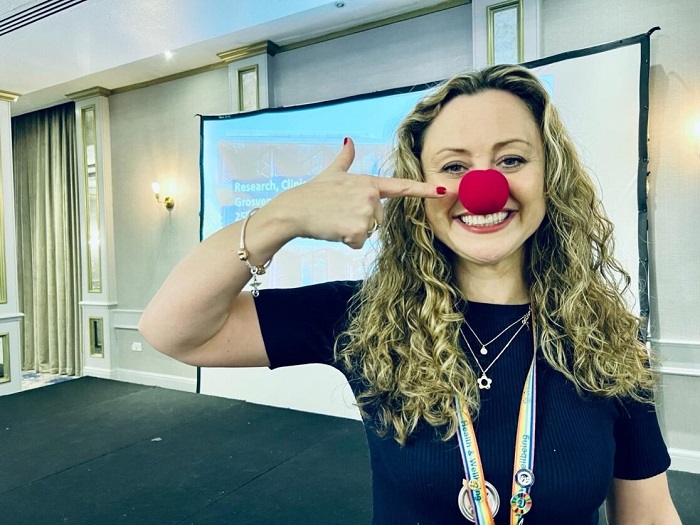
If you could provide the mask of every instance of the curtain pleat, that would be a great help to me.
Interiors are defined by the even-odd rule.
[[[83,372],[79,340],[79,314],[80,282],[78,185],[75,108],[73,102],[13,118],[12,122],[19,284],[19,306],[24,315],[23,334],[22,369],[55,374],[79,375]]]

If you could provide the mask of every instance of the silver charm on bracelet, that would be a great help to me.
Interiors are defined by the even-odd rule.
[[[240,245],[239,243],[238,257],[246,266],[250,270],[253,280],[251,284],[252,288],[251,294],[256,298],[259,294],[258,287],[262,284],[258,279],[258,275],[264,275],[268,266],[272,263],[272,258],[263,265],[252,265],[248,260],[250,255],[245,246],[245,232],[249,220],[260,208],[253,208],[248,214],[245,219],[241,228]]]

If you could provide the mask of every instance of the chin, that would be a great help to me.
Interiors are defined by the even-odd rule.
[[[471,251],[457,252],[457,256],[458,260],[464,263],[485,266],[492,266],[501,263],[520,259],[517,253],[505,251],[501,250],[483,251]]]

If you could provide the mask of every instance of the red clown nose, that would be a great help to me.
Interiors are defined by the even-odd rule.
[[[458,194],[460,201],[469,212],[476,215],[485,215],[501,211],[504,207],[508,199],[509,193],[509,186],[506,177],[498,171],[493,169],[485,170],[473,170],[466,173],[462,178],[459,185]]]

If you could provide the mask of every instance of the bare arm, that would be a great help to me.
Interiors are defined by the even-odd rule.
[[[201,243],[176,266],[146,308],[139,322],[139,331],[154,348],[185,363],[200,366],[265,366],[269,364],[253,300],[249,293],[240,293],[251,277],[250,271],[237,257],[242,222],[224,228]],[[439,198],[435,188],[424,183],[406,180],[347,174],[354,157],[354,144],[349,140],[335,161],[315,179],[280,194],[251,217],[246,229],[245,241],[252,265],[260,265],[266,262],[290,240],[301,237],[343,242],[353,248],[362,248],[375,219],[380,222],[384,219],[381,198],[406,196]]]
[[[626,480],[615,478],[606,502],[606,515],[609,525],[681,525],[680,519],[670,497],[666,474],[662,473],[651,478],[639,480]]]
[[[139,322],[139,331],[154,348],[170,356],[189,364],[201,366],[264,366],[268,364],[251,294],[240,294],[243,288],[250,279],[250,272],[237,256],[241,225],[240,221],[221,230],[204,241],[175,267],[147,306]],[[284,245],[289,234],[279,224],[274,209],[262,209],[250,219],[247,230],[246,243],[253,264],[262,264]]]

